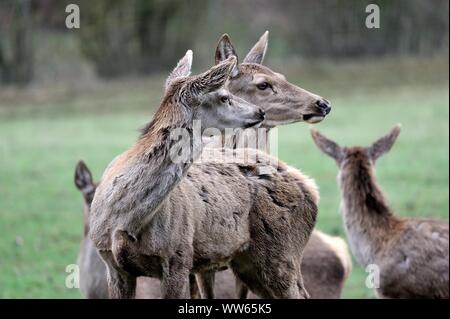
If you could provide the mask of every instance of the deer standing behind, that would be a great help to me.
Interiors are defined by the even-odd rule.
[[[266,31],[247,54],[242,63],[233,68],[232,74],[226,85],[231,93],[262,108],[265,112],[266,117],[260,129],[236,129],[233,135],[214,138],[213,142],[208,144],[209,148],[217,148],[226,147],[234,149],[244,147],[270,151],[270,140],[269,135],[271,127],[298,122],[317,123],[323,120],[331,111],[331,103],[324,98],[292,84],[281,74],[270,69],[262,64],[267,50],[269,33]],[[340,298],[344,284],[352,269],[351,259],[346,242],[338,237],[332,237],[315,229],[303,253],[302,272],[306,288],[312,298]],[[237,282],[235,286],[230,271],[217,272],[216,280],[213,273],[206,274],[199,280],[203,296],[207,298],[221,297],[232,298],[236,289],[239,298],[246,298],[247,290],[244,284]],[[238,60],[238,56],[229,36],[225,33],[219,40],[215,53],[215,63],[218,64],[233,56]],[[271,199],[276,201],[276,195],[271,194]],[[249,296],[255,298],[254,293]]]
[[[230,58],[201,75],[189,77],[191,60],[188,53],[179,63],[169,78],[166,92],[161,105],[135,145],[112,162],[106,170],[94,196],[89,224],[91,237],[107,267],[109,295],[114,298],[134,298],[137,276],[157,277],[161,279],[162,294],[163,298],[182,298],[187,296],[188,278],[190,273],[200,273],[230,265],[236,276],[260,296],[270,298],[296,298],[307,297],[296,256],[300,255],[314,226],[317,212],[318,192],[314,182],[296,170],[282,163],[273,164],[276,160],[256,151],[253,157],[260,160],[252,165],[242,158],[242,152],[235,150],[233,157],[238,163],[205,163],[191,167],[199,152],[191,152],[185,161],[174,161],[170,154],[180,154],[179,141],[171,140],[170,131],[176,128],[184,128],[194,150],[193,120],[200,119],[202,128],[249,127],[258,125],[264,120],[264,113],[245,101],[234,96],[223,88],[236,62],[236,58]],[[260,193],[283,192],[285,198],[278,203],[258,201]],[[269,165],[273,174],[259,174]],[[265,205],[272,206],[270,214],[260,208]]]
[[[400,131],[401,126],[397,125],[387,134],[368,147],[342,147],[315,130],[311,131],[314,141],[321,150],[335,160],[339,168],[338,181],[341,192],[341,208],[345,227],[350,245],[351,250],[359,264],[365,267],[369,265],[376,265],[379,270],[379,286],[375,291],[380,298],[449,298],[449,226],[448,221],[431,219],[405,218],[395,216],[387,202],[374,174],[374,166],[379,157],[388,152],[394,143]]]

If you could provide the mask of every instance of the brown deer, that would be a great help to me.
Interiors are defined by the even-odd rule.
[[[302,273],[306,289],[312,298],[319,299],[340,297],[344,282],[351,268],[351,261],[348,254],[346,243],[341,238],[329,236],[318,231],[314,231],[305,248],[302,263]],[[97,185],[94,181],[90,170],[83,161],[79,161],[75,170],[75,184],[82,194],[84,199],[84,229],[78,261],[80,269],[80,289],[83,296],[90,299],[101,299],[108,298],[107,275],[105,266],[89,236],[89,220],[91,205]],[[236,298],[236,286],[233,273],[229,270],[216,272],[214,290],[210,296],[205,289],[210,289],[201,285],[203,295],[210,297],[223,298],[227,299]],[[155,299],[161,297],[160,282],[157,278],[137,277],[136,298],[141,299]],[[199,297],[196,293],[196,282],[190,277],[192,291],[191,298]],[[254,294],[250,293],[250,298],[258,298]],[[198,276],[201,284],[203,280],[202,276]]]
[[[268,46],[268,31],[266,31],[248,53],[241,64],[237,65],[232,71],[232,75],[228,82],[228,89],[234,94],[245,100],[258,105],[266,112],[266,118],[262,125],[266,130],[247,129],[243,130],[236,130],[234,135],[215,139],[208,147],[228,147],[232,148],[251,147],[270,151],[269,129],[274,126],[303,121],[314,123],[320,122],[331,111],[331,104],[326,100],[288,82],[283,75],[262,65]],[[329,236],[316,230],[312,234],[310,239],[303,253],[302,269],[306,288],[312,298],[340,298],[344,283],[351,271],[352,264],[346,243],[341,238]],[[232,295],[233,282],[227,283],[230,279],[230,272],[225,271],[217,273],[218,284],[214,285],[214,273],[208,273],[199,278],[200,288],[206,298],[210,298],[224,296],[228,298]],[[230,57],[238,57],[235,49],[228,35],[224,34],[219,40],[215,54],[216,64],[221,62]],[[237,283],[239,297],[244,299],[248,291],[242,283]]]
[[[341,205],[344,223],[351,249],[358,262],[364,267],[375,264],[379,270],[379,285],[376,289],[377,295],[381,298],[449,298],[449,225],[447,221],[428,219],[404,218],[395,216],[386,199],[375,177],[374,166],[378,158],[390,150],[400,132],[400,126],[397,125],[387,134],[368,147],[342,147],[315,130],[311,131],[315,143],[324,153],[335,159],[339,168],[338,181],[341,191]]]
[[[202,127],[247,127],[259,125],[264,119],[264,113],[229,93],[223,86],[236,62],[233,57],[198,76],[189,77],[190,61],[188,54],[177,66],[169,78],[165,96],[152,122],[147,125],[138,141],[132,148],[115,159],[106,170],[94,196],[90,221],[90,235],[107,267],[109,295],[114,298],[134,298],[137,276],[161,277],[162,294],[164,298],[186,298],[189,273],[200,273],[229,265],[241,280],[260,296],[271,298],[294,298],[307,297],[296,256],[301,254],[313,228],[317,211],[318,193],[314,182],[299,172],[282,163],[272,164],[277,161],[265,154],[256,154],[260,160],[253,166],[240,158],[242,152],[236,150],[233,157],[238,163],[205,163],[190,167],[200,152],[191,152],[188,161],[173,161],[170,154],[179,154],[178,142],[169,138],[170,130],[183,127],[192,138],[193,120],[200,119]],[[284,194],[278,203],[253,200],[266,192]],[[261,174],[266,165],[271,165],[271,175]],[[265,205],[272,206],[270,214],[260,208]]]

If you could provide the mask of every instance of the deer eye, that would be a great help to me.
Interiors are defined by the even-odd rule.
[[[257,83],[257,88],[260,90],[266,90],[269,86],[270,88],[270,84],[267,82],[263,82],[258,84]]]
[[[222,96],[220,99],[221,102],[225,104],[225,103],[229,103],[229,101],[230,101],[228,96]]]

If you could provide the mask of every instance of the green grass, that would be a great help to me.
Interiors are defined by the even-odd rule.
[[[0,215],[0,298],[79,298],[79,291],[65,288],[65,267],[76,260],[82,229],[82,197],[73,184],[74,166],[79,159],[84,159],[97,179],[111,159],[133,143],[137,136],[137,129],[151,118],[152,108],[160,98],[162,83],[161,76],[149,79],[123,81],[96,85],[94,89],[54,94],[52,90],[25,94],[7,91],[0,94]],[[448,219],[449,201],[448,167],[449,117],[447,59],[426,62],[418,61],[349,64],[345,65],[308,66],[288,72],[288,79],[333,100],[333,110],[329,117],[316,127],[343,145],[367,145],[398,122],[402,123],[402,132],[392,151],[380,160],[377,166],[377,176],[393,207],[399,215],[437,217]],[[321,198],[318,228],[329,233],[345,237],[339,212],[339,198],[336,180],[337,166],[315,147],[309,135],[308,127],[304,122],[278,128],[280,158],[316,179],[321,191]],[[372,298],[374,293],[365,287],[365,272],[354,263],[354,269],[345,289],[345,298]]]

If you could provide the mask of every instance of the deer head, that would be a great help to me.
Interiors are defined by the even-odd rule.
[[[264,111],[249,103],[244,100],[233,95],[224,86],[226,82],[230,77],[232,71],[235,67],[237,61],[235,57],[230,57],[221,62],[205,72],[195,76],[190,76],[192,61],[192,51],[188,50],[186,54],[179,62],[166,81],[166,95],[182,103],[187,112],[192,116],[192,120],[199,120],[202,128],[216,128],[220,130],[227,128],[245,128],[259,125],[264,119]]]
[[[242,63],[233,67],[228,85],[228,89],[234,94],[262,108],[266,114],[266,118],[262,125],[268,127],[302,121],[310,123],[317,123],[321,121],[328,115],[331,110],[331,103],[323,98],[288,82],[284,76],[262,65],[267,48],[268,40],[268,31],[266,31],[245,57]],[[220,63],[230,57],[238,57],[235,50],[228,35],[224,34],[220,39],[216,48],[215,59],[216,64]]]
[[[357,162],[365,167],[372,167],[378,158],[385,154],[391,149],[397,138],[400,132],[401,126],[397,124],[384,136],[380,138],[371,145],[367,147],[362,147],[358,146],[352,147],[342,147],[316,130],[311,128],[311,134],[315,143],[321,151],[334,159],[341,170],[346,167],[350,167]],[[361,165],[357,166],[361,168]]]

